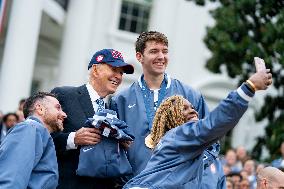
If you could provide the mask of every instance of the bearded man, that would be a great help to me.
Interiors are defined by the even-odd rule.
[[[0,189],[17,188],[25,189],[24,188],[36,189],[40,188],[53,189],[58,185],[58,166],[54,144],[50,133],[63,130],[63,121],[66,117],[66,113],[62,111],[60,103],[52,93],[40,92],[28,98],[25,102],[23,111],[26,119],[24,122],[19,123],[9,130],[0,147]]]

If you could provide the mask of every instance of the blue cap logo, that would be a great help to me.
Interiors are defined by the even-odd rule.
[[[104,56],[102,55],[100,55],[96,57],[97,62],[101,62],[103,60]]]

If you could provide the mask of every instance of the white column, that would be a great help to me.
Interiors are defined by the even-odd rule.
[[[176,52],[174,47],[175,41],[175,33],[178,32],[176,26],[177,28],[177,18],[180,13],[179,11],[180,5],[182,0],[154,0],[153,2],[149,26],[149,30],[161,32],[167,36],[169,43],[169,53],[170,59],[168,67],[166,71],[168,73],[174,77],[176,78],[178,74],[172,71],[176,69],[176,67],[180,68],[175,61],[175,65],[173,62],[174,62],[173,56],[174,56]],[[185,64],[182,62],[180,62],[180,64]]]
[[[96,1],[92,0],[86,0],[82,1],[74,0],[70,0],[69,4],[65,29],[60,57],[58,77],[58,85],[81,85],[87,81],[88,63],[91,57],[90,58],[89,50],[91,43],[90,37],[92,32],[92,24],[95,19],[93,17],[93,12]],[[99,25],[96,27],[105,27]]]
[[[158,31],[163,33],[170,39],[173,32],[175,32],[175,28],[174,28],[176,20],[176,16],[178,9],[181,0],[154,0],[153,3],[152,7],[150,20],[149,27],[150,30]]]
[[[42,10],[42,0],[17,0],[12,2],[12,7],[8,27],[5,46],[2,65],[0,77],[0,110],[3,110],[3,112],[11,111],[15,111],[17,107],[18,103],[21,98],[29,96],[32,82],[33,71],[34,67],[41,20]]]

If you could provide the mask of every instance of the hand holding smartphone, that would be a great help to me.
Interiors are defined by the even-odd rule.
[[[264,60],[258,57],[254,57],[254,61],[256,69],[256,72],[265,71],[266,71],[266,68]]]

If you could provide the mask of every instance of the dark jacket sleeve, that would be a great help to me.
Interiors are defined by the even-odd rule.
[[[53,138],[56,150],[57,153],[61,153],[66,151],[67,141],[68,137],[70,133],[65,131],[63,132],[56,132],[51,134],[52,138]],[[58,100],[60,103],[64,112],[65,103],[65,99],[64,94],[61,88],[55,88],[50,92],[56,95]],[[66,126],[66,119],[64,122],[64,129]]]

